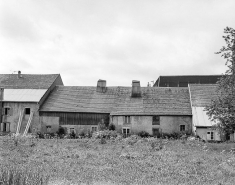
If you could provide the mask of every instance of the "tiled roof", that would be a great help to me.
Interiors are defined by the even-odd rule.
[[[107,91],[104,93],[96,92],[96,87],[79,87],[57,86],[41,108],[41,111],[48,111],[71,112],[80,112],[103,113],[109,113],[112,115],[190,115],[192,114],[191,110],[189,94],[188,88],[181,88],[173,87],[175,88],[143,87],[141,88],[142,92],[142,97],[138,98],[132,98],[131,93],[132,87],[107,87]]]
[[[23,76],[20,78],[18,78],[18,74],[0,74],[0,86],[1,88],[10,89],[48,89],[59,75],[60,74],[20,74]]]
[[[133,115],[190,115],[192,114],[191,110],[189,93],[188,88],[176,87],[141,87],[142,93],[142,98],[130,98],[131,91],[131,87],[128,88],[120,88],[120,94],[117,100],[116,105],[114,109],[111,114],[114,115],[128,115],[126,114]]]
[[[107,88],[107,92],[103,93],[96,92],[96,87],[85,87],[57,86],[50,95],[44,104],[41,109],[41,111],[48,111],[69,112],[87,112],[106,113],[110,113],[114,104],[116,95],[115,90],[116,92],[116,88]]]
[[[199,107],[204,107],[210,104],[212,99],[212,98],[217,96],[217,90],[216,92],[217,86],[216,84],[199,84],[189,84],[189,88],[191,96],[191,100],[192,106]]]

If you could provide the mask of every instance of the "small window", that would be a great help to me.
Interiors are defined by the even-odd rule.
[[[91,132],[96,132],[97,131],[97,127],[96,126],[92,126],[91,128]]]
[[[51,126],[46,126],[47,133],[51,133]]]
[[[180,131],[185,131],[185,125],[180,125]]]
[[[30,114],[30,108],[25,108],[25,114],[28,115]]]
[[[210,134],[210,132],[207,132],[207,134]]]
[[[10,132],[10,123],[8,122],[4,123],[1,123],[1,129],[0,127],[1,131],[2,132]]]
[[[128,137],[130,134],[130,128],[123,128],[122,131],[124,137]]]
[[[152,119],[152,125],[160,125],[160,116],[153,116]]]
[[[131,120],[130,122],[130,116],[125,116],[124,119],[124,123],[126,124],[130,124]]]
[[[211,132],[211,140],[214,140],[214,134],[215,133]]]
[[[4,113],[2,114],[6,115],[10,115],[10,110],[12,110],[8,107],[5,107],[4,109]]]

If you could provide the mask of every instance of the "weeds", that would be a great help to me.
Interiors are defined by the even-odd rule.
[[[115,137],[93,137],[90,139],[50,139],[18,138],[0,137],[0,162],[1,160],[0,180],[6,184],[18,183],[19,182],[27,184],[52,184],[61,180],[65,184],[94,184],[98,182],[110,182],[110,184],[220,184],[233,184],[234,174],[234,164],[235,158],[233,152],[229,152],[235,147],[232,143],[225,144],[205,143],[195,140],[174,140],[151,138],[143,138],[134,135],[128,138],[122,138],[119,134]],[[17,140],[17,145],[13,144]]]

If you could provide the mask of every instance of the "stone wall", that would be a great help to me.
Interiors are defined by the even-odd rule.
[[[153,134],[153,130],[154,128],[158,128],[160,132],[165,133],[169,133],[180,132],[180,125],[185,125],[186,132],[189,134],[193,133],[192,132],[192,117],[190,116],[160,116],[160,125],[152,125],[152,117],[154,116],[130,116],[130,123],[126,124],[124,120],[124,116],[113,116],[111,117],[111,121],[115,126],[117,131],[121,133],[122,132],[122,128],[126,128],[124,127],[130,128],[131,134],[135,134],[141,131],[146,131],[150,134],[152,135]]]
[[[8,115],[3,115],[3,119],[2,122],[9,122],[10,124],[10,132],[16,132],[17,126],[19,119],[20,111],[21,111],[25,108],[30,108],[31,111],[34,111],[34,113],[30,128],[30,130],[31,132],[40,130],[39,117],[38,109],[39,107],[37,103],[24,103],[4,102],[3,104],[3,108],[8,107],[10,108],[10,114]],[[23,118],[21,127],[21,131],[22,133],[24,129],[23,128],[25,128],[27,123],[29,119],[29,115],[24,115]]]

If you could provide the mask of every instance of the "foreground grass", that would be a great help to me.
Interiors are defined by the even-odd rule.
[[[190,141],[147,139],[139,139],[131,138],[115,140],[107,140],[105,144],[101,144],[99,139],[59,140],[32,140],[23,138],[15,140],[3,136],[0,140],[0,163],[1,169],[0,180],[10,177],[6,173],[12,172],[12,174],[21,174],[22,178],[17,180],[29,185],[35,180],[34,184],[116,184],[212,184],[234,184],[235,176],[235,154],[229,151],[235,146],[232,144],[211,144],[194,141]]]

